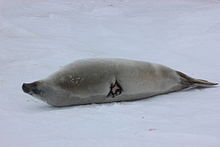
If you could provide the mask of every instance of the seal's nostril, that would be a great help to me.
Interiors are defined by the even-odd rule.
[[[23,91],[26,93],[30,92],[30,88],[27,86],[28,85],[24,83],[22,86]]]

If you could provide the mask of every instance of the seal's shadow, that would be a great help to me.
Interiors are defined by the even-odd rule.
[[[101,104],[88,104],[78,105],[66,106],[60,107],[52,106],[46,103],[42,103],[42,104],[31,106],[32,107],[27,109],[32,109],[30,110],[36,112],[55,111],[66,110],[71,109],[88,108],[92,108],[97,107],[103,104],[103,103]],[[112,103],[104,103],[106,105],[110,105],[114,103]]]

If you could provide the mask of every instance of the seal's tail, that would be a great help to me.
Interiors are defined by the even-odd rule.
[[[215,83],[200,79],[195,79],[191,77],[190,77],[187,75],[181,72],[177,71],[176,71],[178,75],[182,78],[183,78],[183,81],[185,85],[186,83],[189,88],[189,86],[202,87],[208,87],[216,85],[218,85],[218,83]]]

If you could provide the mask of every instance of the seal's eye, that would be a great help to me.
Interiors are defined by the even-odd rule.
[[[36,94],[38,95],[42,92],[36,88],[32,89],[32,91],[35,95]]]

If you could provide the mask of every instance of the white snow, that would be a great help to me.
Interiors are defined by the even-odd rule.
[[[110,57],[116,57],[134,59],[159,63],[163,64],[186,73],[194,77],[219,82],[220,68],[220,0],[108,0],[0,0],[0,125],[0,147],[58,147],[62,146],[99,147],[143,147],[220,147],[220,92],[219,87],[213,88],[188,90],[160,96],[138,101],[106,104],[89,105],[61,108],[54,108],[22,92],[21,88],[22,82],[30,82],[44,78],[64,65],[81,58]]]

